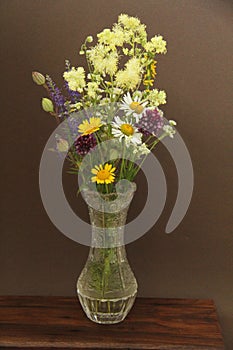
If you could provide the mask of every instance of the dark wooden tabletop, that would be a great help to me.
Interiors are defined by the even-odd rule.
[[[77,298],[55,297],[17,297],[9,296],[0,298],[0,349],[49,349],[53,348],[62,349],[145,349],[175,350],[179,349],[186,350],[203,349],[220,350],[224,349],[223,342],[214,304],[212,300],[171,299],[138,298],[133,308],[123,323],[111,325],[102,325],[91,322],[84,314]]]

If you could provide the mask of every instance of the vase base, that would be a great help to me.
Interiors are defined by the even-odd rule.
[[[83,309],[87,316],[90,320],[96,323],[103,324],[113,324],[118,323],[124,320],[127,315],[132,307],[134,303],[135,299],[137,293],[134,294],[125,298],[113,299],[103,299],[91,298],[83,295],[78,292],[78,297]]]

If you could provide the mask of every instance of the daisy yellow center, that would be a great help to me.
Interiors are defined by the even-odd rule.
[[[125,136],[130,136],[134,134],[134,127],[133,129],[132,125],[128,124],[122,124],[120,128],[123,134],[127,135]]]
[[[142,105],[138,102],[132,102],[129,107],[133,110],[138,114],[142,113],[143,109],[144,109]]]
[[[96,177],[100,180],[105,180],[109,178],[110,174],[110,172],[108,170],[104,169],[101,170],[100,169],[96,175]]]

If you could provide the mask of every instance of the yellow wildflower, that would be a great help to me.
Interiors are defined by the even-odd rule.
[[[66,72],[65,71],[63,75],[64,79],[68,82],[69,89],[72,90],[82,92],[86,84],[85,81],[85,72],[83,67],[78,67],[77,69],[74,67],[72,67],[72,68],[70,71]]]
[[[147,97],[148,100],[150,101],[151,105],[156,106],[156,107],[162,104],[166,104],[166,95],[165,91],[161,90],[159,91],[158,89],[154,89],[153,91],[152,89]]]
[[[144,76],[143,84],[148,88],[149,86],[153,86],[154,80],[155,77],[157,73],[156,72],[156,65],[157,61],[152,61],[147,67],[147,71],[145,75]]]
[[[124,88],[131,89],[135,89],[138,84],[139,83],[141,78],[140,73],[141,73],[140,60],[135,57],[131,58],[126,64],[126,68],[123,70],[118,71],[116,75],[116,82],[117,86]]]
[[[82,108],[83,106],[81,102],[78,102],[74,104],[70,104],[70,108],[69,113],[71,113]]]
[[[96,97],[98,88],[98,84],[95,82],[88,82],[87,87],[87,94],[89,97],[94,98]]]
[[[115,49],[115,46],[122,46],[124,41],[124,33],[120,30],[115,29],[115,31],[111,31],[110,29],[104,29],[101,33],[97,34],[98,40],[101,43],[107,45],[113,50]]]
[[[116,72],[118,68],[118,54],[115,52],[110,52],[104,60],[105,68],[104,66],[104,71],[111,76],[113,76]]]
[[[162,54],[166,54],[167,51],[166,46],[166,42],[161,35],[156,35],[150,40],[152,41],[147,42],[144,46],[145,49],[148,53],[148,51],[157,53],[157,54],[161,53]]]
[[[92,117],[91,116],[90,120],[85,120],[79,125],[79,129],[77,130],[83,135],[81,136],[88,135],[89,135],[99,130],[102,125],[101,119],[100,118]]]
[[[101,163],[98,167],[97,165],[90,171],[96,176],[94,176],[91,178],[92,182],[96,182],[98,184],[109,184],[115,181],[115,176],[114,171],[117,169],[114,167],[112,167],[112,165],[107,163],[103,166]]]
[[[155,51],[157,53],[161,53],[165,54],[167,51],[166,46],[166,42],[161,35],[157,36],[156,36],[151,39],[152,44],[154,45]]]
[[[88,54],[90,60],[94,67],[95,72],[103,75],[108,74],[112,76],[113,75],[114,75],[117,70],[118,59],[118,55],[116,51],[111,51],[109,47],[102,44],[97,44],[94,48],[90,50]]]
[[[140,25],[141,24],[139,19],[135,17],[131,17],[126,14],[120,14],[118,18],[118,23],[123,25],[126,29],[130,29],[133,30],[137,29]]]
[[[145,79],[143,82],[144,85],[147,86],[153,86],[154,80],[155,79]]]
[[[154,47],[153,43],[149,41],[150,42],[147,42],[144,46],[145,50],[148,52],[153,52],[154,48]]]
[[[137,28],[137,32],[139,37],[138,39],[140,40],[134,40],[137,42],[141,43],[143,45],[146,43],[147,39],[146,25],[142,24]]]
[[[116,24],[113,28],[114,36],[113,41],[114,45],[118,46],[122,46],[124,42],[124,33],[121,27]]]
[[[154,78],[157,73],[156,72],[156,65],[157,61],[153,61],[150,66],[152,77]]]

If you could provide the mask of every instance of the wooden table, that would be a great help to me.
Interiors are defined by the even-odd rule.
[[[223,342],[214,304],[212,300],[171,299],[138,298],[132,310],[124,322],[113,325],[102,325],[91,322],[84,314],[76,298],[56,297],[18,297],[9,296],[0,298],[0,349],[8,348],[13,349],[84,349],[159,349],[186,350],[203,349],[216,350],[224,349]]]

